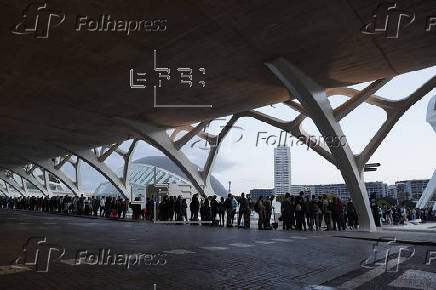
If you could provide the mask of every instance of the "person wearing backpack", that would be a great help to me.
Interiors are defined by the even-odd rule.
[[[263,200],[263,196],[260,196],[254,207],[255,210],[258,214],[258,230],[263,230],[265,216]]]

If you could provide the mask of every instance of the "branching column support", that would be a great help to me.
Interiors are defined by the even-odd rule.
[[[56,177],[61,181],[71,190],[74,195],[79,195],[83,192],[79,188],[79,183],[80,177],[74,181],[68,176],[63,172],[61,168],[64,163],[68,161],[72,156],[68,155],[61,158],[54,158],[50,160],[38,161],[32,162],[43,171],[44,179],[44,186],[49,189],[49,173]]]
[[[58,145],[58,146],[76,156],[78,161],[83,160],[100,173],[119,191],[124,198],[131,199],[131,189],[129,181],[130,164],[131,158],[133,154],[138,140],[134,139],[127,152],[126,152],[119,148],[120,144],[115,144],[108,146],[104,146],[99,149],[95,148],[90,150],[80,151],[75,151],[71,150],[65,145]],[[114,152],[118,154],[124,159],[123,171],[121,178],[110,168],[105,164],[105,160]],[[76,175],[80,176],[80,172],[76,171]],[[75,166],[76,170],[78,170],[79,166]]]
[[[0,179],[4,181],[6,184],[6,186],[8,193],[9,191],[7,187],[9,185],[13,187],[14,189],[18,191],[21,196],[26,196],[26,191],[25,186],[21,185],[13,178],[12,173],[11,171],[4,169],[0,171]]]
[[[22,168],[14,168],[10,170],[14,172],[14,173],[20,176],[21,178],[26,180],[33,185],[45,196],[51,196],[51,191],[48,183],[42,183],[33,175],[33,171],[37,167],[33,165],[29,165]]]
[[[7,188],[0,185],[0,191],[5,197],[9,197],[9,192]]]
[[[368,195],[363,179],[363,169],[365,164],[369,159],[398,120],[410,107],[434,88],[436,84],[435,76],[407,98],[399,101],[392,101],[375,96],[376,91],[386,84],[390,79],[383,79],[375,81],[362,91],[347,88],[329,89],[325,90],[298,69],[282,57],[266,65],[283,83],[290,92],[291,96],[298,99],[299,103],[292,100],[286,101],[288,105],[301,113],[293,122],[286,122],[266,116],[258,112],[244,112],[243,115],[253,117],[290,132],[295,136],[303,135],[308,138],[301,128],[301,122],[307,116],[311,118],[322,135],[332,140],[339,140],[344,137],[339,121],[364,102],[381,107],[387,112],[387,119],[374,137],[360,154],[355,156],[347,143],[338,146],[337,142],[327,142],[328,150],[319,145],[311,145],[312,149],[336,166],[340,171],[349,189],[359,217],[360,229],[364,231],[375,231],[375,224],[371,213]],[[333,110],[327,97],[335,94],[341,94],[350,97],[348,101]]]
[[[283,82],[285,86],[290,92],[291,96],[296,97],[313,121],[322,135],[326,137],[338,140],[344,135],[331,107],[324,89],[283,58],[280,58],[275,61],[267,64],[271,71]],[[354,156],[348,144],[344,144],[344,146],[334,146],[337,144],[328,144],[331,153],[335,160],[335,164],[340,171],[349,189],[359,217],[360,230],[375,231],[375,224],[371,212],[369,200],[363,180],[362,173],[359,169],[355,161]]]
[[[170,137],[168,136],[165,129],[150,123],[140,123],[135,121],[124,119],[119,119],[137,134],[138,138],[142,139],[160,151],[171,159],[185,174],[199,193],[203,196],[214,194],[210,182],[210,175],[212,167],[222,141],[238,118],[234,115],[218,136],[211,135],[201,131],[209,122],[201,122],[195,127],[187,126],[176,128]],[[208,142],[210,146],[209,155],[203,170],[201,170],[194,165],[180,149],[195,136],[198,136]],[[176,141],[176,137],[184,130],[189,132]]]

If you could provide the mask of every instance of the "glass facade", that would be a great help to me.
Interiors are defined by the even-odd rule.
[[[161,168],[146,164],[132,163],[129,175],[129,179],[130,183],[133,188],[134,195],[139,194],[140,189],[145,189],[147,185],[154,183],[154,170],[156,167],[156,184],[191,184],[189,181],[173,173]],[[95,191],[93,195],[100,196],[117,196],[120,194],[116,188],[109,182],[104,182],[99,185]]]

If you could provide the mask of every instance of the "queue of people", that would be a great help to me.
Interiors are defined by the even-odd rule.
[[[434,211],[430,208],[424,208],[424,209],[401,206],[395,205],[391,206],[384,205],[380,207],[379,206],[375,209],[378,213],[374,217],[380,220],[380,224],[391,225],[395,225],[404,224],[410,221],[421,220],[422,222],[436,220],[436,211]]]
[[[283,230],[300,230],[320,231],[325,226],[326,230],[333,230],[358,229],[358,219],[356,210],[351,200],[345,204],[338,197],[328,198],[327,195],[317,196],[304,196],[304,192],[300,192],[299,196],[292,196],[287,192],[281,204],[281,216],[279,219],[283,221]]]
[[[96,216],[118,218],[126,218],[126,214],[129,206],[128,199],[125,199],[107,196],[108,197],[96,197],[92,196],[87,198],[82,195],[80,196],[67,196],[37,197],[33,196],[29,197],[0,197],[0,205],[2,208],[30,210],[51,213],[56,213],[70,215],[79,215]]]
[[[86,197],[82,196],[22,197],[0,197],[0,208],[20,209],[70,215],[91,215],[110,218],[126,218],[127,211],[131,206],[133,219],[139,219],[154,220],[154,214],[159,221],[188,221],[188,204],[186,198],[165,195],[160,203],[153,197],[147,198],[144,209],[137,203],[129,205],[129,200],[118,197]],[[281,201],[280,214],[279,220],[283,222],[283,230],[303,230],[318,231],[323,229],[332,230],[357,229],[359,224],[356,210],[351,200],[344,204],[339,197],[315,196],[305,195],[303,191],[297,196],[291,196],[288,192]],[[189,221],[206,221],[213,226],[245,228],[249,230],[252,213],[256,211],[258,218],[257,226],[259,230],[268,230],[272,229],[271,221],[274,213],[273,221],[276,227],[273,203],[275,196],[260,197],[255,202],[250,195],[242,193],[239,197],[229,193],[227,198],[214,196],[204,198],[194,194],[189,205],[190,214]],[[403,224],[408,221],[419,219],[423,221],[436,220],[436,212],[429,209],[422,209],[393,206],[384,206],[380,207],[375,205],[372,209],[374,217],[379,224],[392,225]],[[141,201],[141,197],[136,197],[134,201]]]

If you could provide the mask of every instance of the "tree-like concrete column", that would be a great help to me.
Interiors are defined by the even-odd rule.
[[[323,136],[337,140],[344,136],[341,127],[336,119],[332,108],[326,95],[325,90],[298,69],[283,58],[279,58],[273,62],[266,64],[270,69],[283,83],[293,97],[297,98],[317,127],[320,132]],[[363,179],[362,172],[357,165],[353,154],[348,144],[346,143],[339,146],[334,142],[327,144],[335,160],[335,164],[340,171],[349,189],[359,217],[359,229],[365,231],[375,231],[376,227],[371,212],[369,200]]]
[[[317,144],[309,146],[339,169],[349,189],[359,217],[360,229],[367,231],[375,231],[375,226],[370,209],[368,196],[363,179],[363,170],[366,163],[396,123],[409,108],[433,89],[436,85],[436,77],[431,78],[407,98],[397,101],[385,99],[375,95],[376,91],[388,82],[390,78],[377,80],[361,91],[350,88],[342,88],[324,89],[285,59],[281,58],[266,64],[271,70],[284,84],[290,93],[291,97],[285,104],[301,113],[293,122],[286,122],[255,111],[245,112],[240,113],[241,116],[251,116],[274,126],[282,128],[296,137],[304,136],[307,140],[307,134],[301,129],[301,123],[307,115],[311,117],[321,134],[331,140],[339,140],[344,137],[339,121],[356,108],[363,102],[380,107],[387,113],[387,118],[375,135],[360,154],[354,155],[347,143],[338,146],[338,142],[327,142],[328,149]],[[327,98],[336,94],[347,96],[349,100],[333,110]],[[293,98],[297,98],[300,103],[294,102]]]
[[[428,183],[417,204],[417,208],[424,208],[428,205],[427,204],[436,193],[436,170],[435,170],[431,179]],[[427,114],[427,119],[426,117],[427,122],[431,125],[435,132],[436,132],[436,94],[430,101],[428,105]],[[433,206],[433,210],[436,210],[436,201]]]

